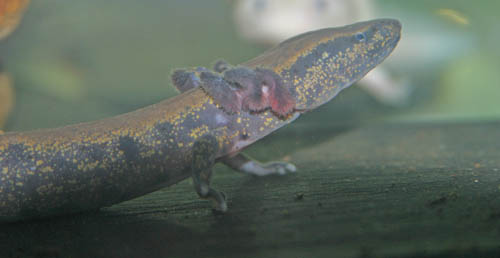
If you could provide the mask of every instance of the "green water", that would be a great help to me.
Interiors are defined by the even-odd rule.
[[[440,0],[411,1],[379,0],[376,5],[384,17],[400,18],[404,24],[403,37],[429,33],[440,35],[443,40],[432,53],[446,58],[430,58],[416,69],[412,59],[391,71],[395,77],[410,79],[414,91],[406,105],[391,107],[379,103],[358,87],[351,87],[326,105],[302,117],[291,125],[250,147],[246,152],[259,160],[290,160],[298,166],[298,173],[281,177],[256,178],[235,173],[221,165],[216,165],[213,186],[227,193],[230,212],[223,216],[213,215],[208,202],[198,199],[189,180],[134,200],[106,208],[102,212],[4,225],[0,225],[0,257],[395,257],[499,257],[500,249],[500,186],[498,145],[500,110],[500,28],[500,1]],[[7,39],[0,42],[0,56],[5,69],[13,76],[16,93],[16,104],[6,126],[6,131],[47,128],[104,118],[133,110],[179,94],[168,81],[171,71],[177,67],[209,66],[220,57],[236,65],[257,55],[266,48],[239,39],[233,23],[231,1],[181,0],[172,1],[152,0],[148,1],[126,0],[103,1],[33,0],[20,27]],[[439,10],[452,10],[466,20],[467,24],[439,14]]]
[[[17,95],[16,105],[7,125],[6,130],[22,130],[51,127],[102,118],[129,111],[178,94],[170,85],[169,74],[175,67],[208,66],[215,60],[223,58],[233,63],[242,62],[260,53],[264,48],[242,40],[238,36],[233,25],[231,6],[227,1],[98,1],[94,0],[71,2],[59,0],[39,0],[32,3],[19,29],[6,40],[0,43],[0,54],[7,70],[14,76]],[[404,25],[408,28],[431,29],[433,24],[427,22],[431,18],[469,43],[460,52],[440,63],[419,71],[409,70],[398,71],[400,76],[410,76],[415,91],[409,104],[401,108],[387,108],[375,102],[362,91],[354,88],[338,97],[338,105],[348,110],[355,109],[347,116],[362,120],[366,117],[373,118],[374,108],[378,118],[387,118],[399,120],[463,120],[494,119],[500,117],[500,63],[498,45],[499,35],[497,27],[500,19],[496,14],[500,4],[494,1],[392,1],[378,1],[377,8],[385,15],[395,17],[409,15],[414,17]],[[443,8],[455,10],[469,20],[469,25],[461,25],[437,14],[436,11]],[[395,15],[391,15],[394,8],[399,10]],[[427,23],[419,27],[419,23]]]

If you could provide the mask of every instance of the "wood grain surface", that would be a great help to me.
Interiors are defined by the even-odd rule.
[[[264,160],[281,159],[294,161],[299,170],[296,174],[259,178],[238,174],[222,166],[217,166],[214,185],[229,196],[229,213],[222,215],[213,213],[208,202],[198,200],[189,180],[137,199],[104,209],[99,212],[45,220],[0,225],[0,257],[497,257],[500,253],[500,123],[428,124],[383,124],[358,127],[340,126],[333,124],[310,125],[310,121],[302,120],[251,147],[247,152]]]

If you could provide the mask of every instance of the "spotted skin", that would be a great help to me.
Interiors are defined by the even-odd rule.
[[[240,150],[296,119],[299,115],[328,101],[340,91],[358,80],[390,54],[399,40],[401,27],[398,21],[386,19],[370,21],[340,28],[325,29],[300,35],[287,41],[242,65],[251,69],[269,69],[281,77],[295,101],[295,111],[283,118],[267,110],[255,113],[242,111],[231,113],[225,112],[204,90],[197,88],[187,90],[177,96],[133,112],[102,120],[58,128],[25,132],[8,132],[0,135],[0,221],[11,221],[65,214],[97,209],[137,197],[176,183],[197,173],[198,178],[207,178],[194,185],[199,194],[216,200],[219,208],[224,208],[223,195],[206,196],[205,192],[216,191],[209,186],[212,165],[220,161],[244,173],[267,174],[295,170],[294,165],[283,163],[261,164],[243,157]],[[365,40],[359,41],[359,33],[363,34]]]

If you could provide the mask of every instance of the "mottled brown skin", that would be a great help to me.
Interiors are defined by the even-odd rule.
[[[30,0],[0,0],[0,39],[4,38],[12,32],[18,25],[21,19],[23,14],[30,2]]]
[[[133,112],[102,120],[52,129],[23,132],[13,132],[0,135],[0,221],[11,221],[91,210],[128,200],[176,183],[191,176],[194,168],[211,170],[211,166],[218,161],[228,161],[243,148],[296,119],[301,113],[314,108],[330,100],[341,90],[358,80],[390,54],[400,38],[400,23],[394,20],[376,20],[344,27],[320,30],[295,37],[243,64],[246,67],[271,69],[283,79],[295,99],[295,110],[285,117],[280,117],[267,110],[257,113],[243,111],[229,114],[219,106],[200,88],[191,89],[175,97]],[[227,162],[231,166],[237,163]]]
[[[4,39],[16,29],[30,0],[0,0],[0,40]],[[14,105],[15,99],[15,92],[12,84],[12,80],[8,73],[4,69],[0,62],[0,130],[4,126],[9,115]]]

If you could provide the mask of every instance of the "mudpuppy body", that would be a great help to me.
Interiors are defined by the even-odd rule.
[[[64,214],[96,209],[134,198],[192,177],[196,191],[201,197],[214,200],[218,209],[223,211],[227,209],[224,195],[209,186],[213,165],[217,162],[223,162],[236,170],[255,175],[282,174],[295,171],[293,164],[278,162],[263,164],[245,157],[240,150],[294,120],[302,113],[315,108],[333,98],[342,90],[361,78],[390,54],[399,41],[401,25],[397,20],[382,19],[359,23],[343,27],[319,30],[296,36],[246,63],[233,67],[224,62],[218,62],[213,71],[202,68],[175,71],[172,77],[174,85],[183,93],[177,96],[133,112],[93,122],[72,125],[64,127],[26,132],[11,132],[0,135],[0,221],[10,221]]]

